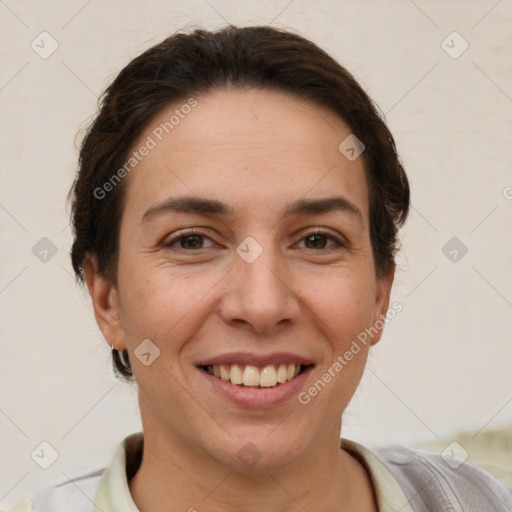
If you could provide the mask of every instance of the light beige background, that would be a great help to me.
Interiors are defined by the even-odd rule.
[[[96,326],[88,297],[74,282],[68,255],[71,239],[65,200],[76,166],[75,134],[94,114],[99,93],[130,59],[179,28],[222,27],[227,21],[238,25],[267,24],[290,28],[312,39],[349,68],[381,107],[394,135],[412,184],[412,212],[406,228],[402,231],[403,247],[392,298],[403,304],[403,311],[387,326],[383,340],[373,349],[365,377],[345,417],[343,435],[369,445],[436,440],[466,428],[478,432],[512,423],[512,235],[512,125],[512,1],[395,1],[275,0],[257,2],[212,0],[139,2],[120,0],[28,1],[4,0],[0,2],[1,32],[0,104],[2,113],[0,214],[2,263],[0,269],[1,346],[0,365],[0,504],[106,465],[123,436],[140,429],[135,389],[113,378],[109,350]],[[35,463],[30,454],[45,440],[58,452],[58,459],[45,471]],[[58,42],[58,49],[45,60],[30,47],[45,30]],[[469,250],[456,264],[444,255],[442,247],[455,235]],[[31,250],[42,237],[49,237],[58,253],[42,263]],[[452,59],[441,44],[455,30],[464,40],[451,35],[443,46],[454,55],[468,42],[467,51]]]

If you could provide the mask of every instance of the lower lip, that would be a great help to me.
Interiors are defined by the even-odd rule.
[[[246,407],[256,408],[269,407],[280,405],[299,393],[314,366],[308,366],[303,372],[291,380],[273,387],[263,388],[239,386],[212,375],[201,369],[198,370],[211,382],[214,389],[238,405]]]

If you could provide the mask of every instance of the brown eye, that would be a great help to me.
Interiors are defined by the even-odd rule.
[[[315,235],[310,235],[307,237],[305,237],[306,242],[306,246],[308,243],[312,245],[307,247],[316,249],[321,248],[325,248],[326,242],[326,237],[323,235],[313,234]]]
[[[327,233],[319,232],[314,232],[305,236],[301,241],[305,241],[305,244],[307,249],[319,250],[324,249],[329,250],[338,247],[345,247],[345,244],[332,235]],[[334,245],[331,244],[331,247],[326,247],[330,240]]]
[[[182,233],[169,241],[163,244],[165,248],[173,248],[187,250],[198,250],[208,248],[208,246],[204,247],[204,240],[212,240],[205,235],[198,233],[190,233],[184,234]]]
[[[201,235],[186,235],[188,236],[180,237],[180,247],[186,249],[196,249],[201,248],[203,240]]]

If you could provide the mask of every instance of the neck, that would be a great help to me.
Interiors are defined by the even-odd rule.
[[[235,470],[178,442],[174,442],[163,436],[145,435],[143,460],[136,474],[129,483],[131,495],[140,512],[161,512],[170,510],[224,512],[285,512],[303,512],[307,510],[335,510],[357,512],[377,512],[372,484],[366,471],[360,463],[347,452],[339,448],[339,428],[335,437],[329,436],[321,446],[309,451],[305,451],[301,457],[279,467],[263,466],[257,470],[253,466],[245,471]]]

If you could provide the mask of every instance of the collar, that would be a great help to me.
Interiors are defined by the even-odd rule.
[[[138,469],[142,460],[143,442],[143,433],[139,432],[126,437],[118,446],[111,462],[101,477],[96,493],[94,503],[98,510],[105,512],[111,512],[121,510],[125,512],[139,512],[131,496],[128,482]],[[340,442],[340,447],[346,450],[360,461],[368,472],[376,492],[377,501],[380,512],[393,512],[397,510],[404,512],[413,512],[405,493],[397,480],[381,460],[371,451],[358,443],[342,438]]]
[[[370,476],[376,495],[379,512],[394,512],[398,510],[401,512],[414,512],[404,491],[395,477],[381,460],[372,452],[367,448],[353,441],[341,438],[340,442],[340,446],[360,461],[366,469]]]

